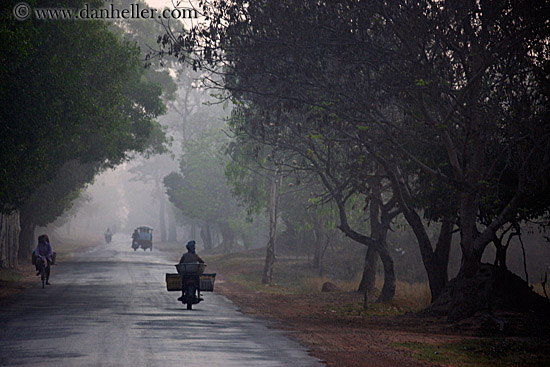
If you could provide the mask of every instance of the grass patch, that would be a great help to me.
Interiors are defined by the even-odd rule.
[[[265,259],[258,254],[257,251],[250,251],[236,254],[204,256],[206,263],[211,263],[231,281],[254,291],[267,293],[282,294],[312,293],[315,286],[317,284],[311,270],[304,260],[296,260],[286,259],[277,261],[273,275],[273,280],[271,285],[265,285],[261,283]]]
[[[341,290],[345,292],[351,292],[356,291],[358,287],[359,281],[354,280],[350,281],[342,280],[336,280],[323,276],[321,277],[314,274],[314,272],[310,272],[303,280],[304,285],[303,288],[309,293],[317,293],[321,292],[322,286],[326,282],[330,282],[334,284]]]
[[[220,255],[209,255],[203,257],[205,261],[212,262],[217,268],[230,271],[238,271],[240,272],[245,271],[252,266],[253,267],[263,266],[263,259],[259,259],[250,258],[239,256],[235,256],[232,254],[226,256]]]
[[[550,341],[533,338],[519,339],[493,338],[482,338],[480,339],[468,339],[457,342],[440,344],[433,344],[414,342],[398,343],[394,343],[395,346],[409,350],[418,358],[425,361],[452,364],[471,367],[516,366],[546,366],[550,365]]]
[[[534,291],[540,295],[544,297],[546,297],[544,290],[541,283],[538,283],[530,285],[532,286]],[[546,288],[546,292],[550,297],[550,287],[547,283]]]
[[[204,256],[207,263],[211,263],[231,281],[253,291],[280,294],[313,294],[320,293],[323,284],[329,281],[333,283],[343,292],[352,292],[358,289],[361,274],[354,280],[337,280],[318,275],[318,270],[311,267],[305,259],[278,259],[275,265],[272,285],[267,286],[261,283],[264,263],[263,250],[255,250],[246,252],[218,255]],[[395,315],[418,311],[428,306],[431,298],[428,283],[411,283],[396,281],[396,292],[393,303],[387,304],[381,304],[373,303],[383,285],[383,278],[378,275],[374,293],[370,297],[369,310],[363,310],[362,304],[354,305],[348,305],[343,309],[333,311],[348,315],[362,316],[383,315]]]
[[[396,291],[393,303],[401,307],[410,309],[411,311],[416,312],[422,310],[430,305],[431,295],[428,282],[418,283],[420,282],[411,283],[397,280],[396,285]]]
[[[392,303],[369,303],[367,309],[365,310],[362,303],[346,303],[346,304],[335,306],[328,306],[325,311],[331,312],[335,312],[341,316],[357,316],[361,317],[384,316],[392,316],[401,315],[413,311],[408,307],[399,305]]]
[[[294,289],[290,288],[274,283],[270,285],[266,285],[261,283],[261,273],[240,273],[229,276],[229,280],[246,288],[255,292],[259,292],[263,293],[284,295],[297,294],[298,292]]]
[[[26,275],[20,271],[16,269],[0,269],[0,281],[7,282],[16,282],[21,281],[25,279]]]
[[[34,266],[30,265],[20,265],[14,269],[0,269],[0,301],[11,296],[27,286],[34,279],[32,270],[34,270]]]

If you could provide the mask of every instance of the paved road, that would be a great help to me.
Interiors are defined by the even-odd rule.
[[[131,251],[128,236],[115,236],[111,244],[96,248],[53,268],[52,285],[42,289],[38,277],[35,288],[27,290],[0,306],[0,366],[249,366],[322,366],[323,364],[308,355],[306,350],[279,331],[269,328],[266,322],[256,318],[245,316],[226,298],[216,293],[205,293],[205,301],[188,311],[176,299],[179,293],[166,291],[164,281],[165,272],[174,272],[174,259],[158,251]]]

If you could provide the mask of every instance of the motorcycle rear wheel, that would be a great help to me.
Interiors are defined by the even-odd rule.
[[[194,299],[195,288],[191,286],[189,286],[187,290],[187,308],[188,310],[192,310],[192,307]]]

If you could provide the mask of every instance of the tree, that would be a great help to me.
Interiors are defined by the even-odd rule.
[[[463,260],[449,317],[453,319],[466,317],[487,306],[491,294],[479,296],[473,283],[481,268],[481,256],[498,231],[516,218],[530,201],[525,199],[546,191],[549,166],[547,111],[548,23],[543,14],[548,11],[548,4],[532,1],[521,3],[503,1],[496,4],[483,2],[426,1],[414,4],[404,1],[366,3],[351,0],[335,2],[264,1],[260,3],[207,1],[202,8],[211,21],[191,31],[185,41],[163,39],[163,44],[181,60],[188,61],[189,52],[183,55],[177,50],[193,48],[199,58],[189,61],[219,74],[222,86],[237,100],[264,111],[281,106],[305,116],[312,110],[316,119],[271,119],[271,123],[294,127],[301,137],[338,138],[335,151],[353,148],[371,165],[375,162],[383,167],[401,208],[409,208],[410,195],[405,195],[409,178],[416,185],[440,180],[447,185],[456,207],[449,210],[451,217],[442,219],[441,251],[433,250],[432,244],[423,239],[425,232],[415,211],[407,210],[406,219],[414,223],[426,270],[441,278],[446,274],[439,265],[446,265],[446,247],[457,217]],[[506,187],[506,195],[500,195],[489,221],[482,225],[479,220],[494,192]],[[419,209],[433,212],[434,203],[416,201]],[[547,211],[548,201],[536,205],[542,213]],[[441,290],[441,284],[433,284],[434,296]],[[259,125],[255,133],[262,136],[264,126]],[[432,180],[417,180],[424,175],[431,176]]]
[[[484,3],[450,3],[440,7],[431,7],[427,4],[420,8],[406,7],[395,14],[391,5],[379,11],[391,26],[397,46],[390,55],[398,60],[394,65],[397,81],[388,91],[395,96],[402,95],[407,104],[399,106],[407,113],[401,122],[403,128],[419,125],[413,132],[428,131],[431,142],[427,145],[446,152],[444,161],[452,170],[452,174],[445,174],[424,157],[416,155],[407,147],[401,150],[402,156],[413,161],[417,168],[452,185],[457,192],[460,238],[463,259],[458,281],[454,283],[457,292],[449,310],[451,319],[466,317],[490,303],[491,294],[480,292],[474,284],[481,267],[481,257],[486,247],[505,224],[517,219],[528,197],[539,194],[548,187],[548,182],[534,177],[549,170],[547,141],[548,135],[547,116],[547,98],[543,96],[548,80],[540,77],[548,62],[547,44],[549,27],[540,12],[549,6],[534,2],[520,5],[513,2],[501,2],[497,5]],[[412,31],[404,22],[415,14],[421,16]],[[479,222],[479,216],[490,208],[493,215],[485,224]],[[496,191],[498,197],[495,205],[487,206]],[[548,208],[548,203],[543,200],[542,207]]]
[[[5,51],[1,57],[0,77],[1,125],[0,164],[2,171],[0,178],[0,210],[4,212],[17,211],[26,205],[33,210],[31,216],[42,221],[53,213],[59,213],[57,209],[47,213],[35,213],[31,201],[40,201],[43,208],[66,204],[76,191],[85,184],[82,180],[91,175],[83,175],[73,181],[74,187],[57,191],[45,188],[51,195],[39,196],[37,192],[41,186],[50,184],[65,166],[77,161],[84,167],[92,167],[97,172],[112,167],[129,158],[131,152],[150,154],[161,148],[164,136],[153,119],[165,110],[160,98],[160,86],[144,81],[137,48],[112,33],[106,23],[97,21],[83,22],[17,22],[11,15],[2,17],[0,24],[0,41]],[[12,13],[12,2],[2,5],[2,14]],[[22,218],[21,223],[29,228],[33,227],[32,221]],[[28,253],[29,243],[24,242],[22,255]],[[11,245],[19,248],[19,242]],[[56,201],[48,203],[49,198]]]
[[[99,169],[99,163],[80,164],[76,159],[65,164],[60,170],[55,178],[50,182],[42,185],[36,189],[27,202],[21,209],[20,215],[21,227],[21,232],[19,238],[19,247],[18,256],[21,261],[27,259],[31,254],[32,250],[36,247],[35,230],[36,225],[44,227],[48,224],[53,222],[66,211],[70,209],[74,200],[80,195],[86,184],[92,181]]]
[[[280,202],[282,185],[285,173],[283,169],[284,158],[276,149],[252,142],[239,139],[239,134],[236,134],[228,146],[227,152],[231,159],[225,167],[225,173],[228,181],[232,186],[232,192],[247,208],[248,218],[253,213],[257,214],[264,209],[267,211],[269,230],[264,267],[261,280],[263,284],[272,284],[274,266],[276,262],[276,243],[278,228]],[[228,124],[234,129],[240,116],[233,114]]]
[[[238,232],[241,222],[245,220],[245,215],[232,196],[229,188],[225,181],[224,171],[226,159],[223,154],[223,150],[228,138],[219,127],[201,132],[196,139],[188,143],[180,162],[180,173],[173,172],[164,178],[164,185],[166,186],[169,199],[185,216],[198,219],[204,223],[201,234],[206,250],[213,248],[211,233],[215,226],[219,230],[222,236],[222,247],[225,252],[229,252],[242,234]]]
[[[373,285],[374,277],[372,270],[376,253],[381,257],[385,271],[385,283],[378,300],[383,301],[391,300],[395,292],[395,278],[392,259],[388,249],[385,236],[392,220],[399,212],[392,209],[395,204],[394,199],[382,204],[379,190],[375,189],[378,195],[373,202],[376,208],[372,210],[371,222],[381,224],[374,226],[370,236],[362,234],[350,226],[347,204],[354,195],[368,192],[368,183],[347,175],[350,159],[354,155],[353,148],[342,146],[338,136],[329,136],[312,133],[308,127],[317,125],[316,112],[307,117],[282,110],[263,110],[259,108],[240,108],[233,109],[232,127],[236,135],[238,145],[245,145],[247,140],[274,148],[273,157],[277,151],[284,152],[285,160],[281,160],[277,166],[286,166],[286,170],[305,172],[316,176],[325,188],[327,197],[334,201],[339,214],[339,229],[352,239],[364,245],[374,248],[377,252],[368,252],[365,264],[365,281],[368,285],[363,284],[363,290],[367,291]],[[267,264],[272,262],[268,248]],[[378,218],[378,210],[382,211],[382,219]],[[281,121],[290,121],[291,123],[281,123]],[[370,272],[370,280],[366,280]],[[371,181],[371,176],[367,174]],[[253,152],[258,153],[257,149]]]

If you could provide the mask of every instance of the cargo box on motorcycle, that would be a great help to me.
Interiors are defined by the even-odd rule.
[[[166,283],[167,291],[181,291],[182,287],[182,275],[173,273],[166,273]],[[216,273],[208,274],[204,273],[200,275],[200,292],[212,292],[214,289],[214,285]]]
[[[213,285],[215,277],[215,274],[205,274],[203,273],[206,266],[204,263],[180,263],[175,265],[178,272],[178,274],[166,274],[167,291],[181,291],[183,295],[177,299],[185,304],[188,310],[192,310],[194,304],[200,303],[203,299],[201,296],[201,291],[213,291]]]

